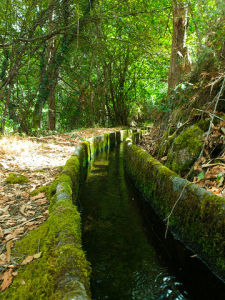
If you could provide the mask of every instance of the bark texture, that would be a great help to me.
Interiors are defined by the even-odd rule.
[[[173,0],[173,32],[172,47],[171,54],[170,67],[168,85],[168,94],[170,94],[171,90],[174,89],[179,82],[185,69],[185,65],[187,64],[187,56],[186,39],[188,27],[188,17],[187,13],[188,9],[188,4],[182,1],[178,0]]]

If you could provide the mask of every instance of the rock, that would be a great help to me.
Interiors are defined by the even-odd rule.
[[[192,125],[180,133],[175,139],[168,153],[168,158],[166,164],[167,167],[179,174],[180,172],[184,171],[188,171],[192,165],[196,160],[202,148],[203,144],[202,137],[203,132],[197,125]]]

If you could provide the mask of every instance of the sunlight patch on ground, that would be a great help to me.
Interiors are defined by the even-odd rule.
[[[28,138],[24,138],[17,136],[6,136],[1,139],[0,140],[0,155],[4,155],[9,156],[22,153],[28,153],[36,151],[37,149],[41,147],[41,144],[34,141],[29,140]]]

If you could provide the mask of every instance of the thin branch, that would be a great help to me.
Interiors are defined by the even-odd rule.
[[[190,182],[186,180],[185,184],[181,193],[175,203],[169,215],[163,220],[166,221],[167,219],[167,225],[165,234],[165,238],[166,238],[168,230],[169,225],[169,221],[172,214],[174,210],[182,195],[186,187]]]
[[[121,18],[129,16],[136,16],[140,14],[153,14],[158,12],[161,11],[167,10],[172,8],[172,6],[169,6],[161,9],[157,9],[150,11],[140,11],[128,13],[121,15],[109,17],[101,18],[97,18],[93,17],[91,20],[91,18],[89,19],[83,19],[90,22],[92,21],[101,20],[107,19],[106,20],[112,19]]]
[[[213,114],[210,112],[203,110],[194,108],[196,109],[194,110],[198,110],[198,111],[206,113],[210,115],[211,118]],[[213,116],[217,118],[220,120],[224,121],[225,120],[221,118],[216,115]],[[221,98],[220,100],[222,100]]]
[[[210,123],[209,128],[207,134],[207,135],[203,144],[203,146],[199,156],[197,160],[199,160],[202,156],[205,146],[206,142],[208,139],[211,129],[212,124],[214,119],[217,106],[220,99],[221,94],[224,88],[225,80],[225,75],[224,78],[221,88],[219,92],[216,96],[213,101],[214,101],[216,97],[217,98],[216,103],[215,105],[213,114],[212,114]]]

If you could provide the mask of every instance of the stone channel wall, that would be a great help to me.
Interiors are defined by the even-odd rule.
[[[128,172],[147,200],[163,220],[170,216],[165,222],[169,224],[169,230],[208,265],[218,277],[225,281],[225,199],[217,196],[181,178],[135,145],[145,131],[138,132],[134,130],[124,130],[92,138],[80,144],[66,163],[58,178],[50,187],[46,187],[46,192],[51,202],[50,207],[50,217],[44,224],[34,230],[15,245],[13,256],[32,255],[37,252],[37,245],[40,244],[41,258],[19,269],[19,274],[14,280],[10,288],[0,295],[0,299],[21,300],[63,300],[84,300],[91,299],[89,278],[91,269],[82,250],[80,215],[76,206],[80,182],[84,179],[85,167],[95,154],[118,142],[124,141],[127,137],[132,136],[126,143],[125,152],[125,161]],[[20,284],[25,281],[25,285]]]
[[[134,134],[132,140],[126,141],[125,150],[125,160],[127,169],[131,177],[143,194],[145,198],[151,205],[165,223],[165,231],[167,224],[170,231],[175,234],[176,238],[182,241],[186,247],[192,250],[221,280],[225,281],[225,198],[220,197],[200,187],[181,178],[175,173],[161,164],[147,153],[134,145],[138,134]]]
[[[21,300],[82,300],[91,299],[89,278],[91,269],[86,259],[85,254],[82,248],[81,231],[81,221],[80,214],[76,205],[79,190],[79,186],[83,179],[85,174],[85,167],[93,158],[95,154],[102,151],[110,146],[125,140],[132,132],[132,130],[124,130],[112,133],[107,133],[102,136],[95,137],[81,143],[75,150],[72,156],[68,159],[59,176],[50,186],[40,188],[37,193],[44,191],[48,196],[50,203],[49,209],[50,213],[49,219],[36,229],[31,231],[28,235],[16,243],[12,253],[13,257],[20,257],[34,255],[37,251],[38,244],[40,247],[41,257],[24,266],[19,268],[19,275],[15,277],[10,288],[0,295],[0,299]],[[25,285],[20,283],[25,281]],[[138,140],[139,136],[133,141]],[[140,133],[145,133],[145,130]]]
[[[69,177],[71,181],[65,180],[62,176],[62,180],[59,181],[56,188],[56,205],[61,202],[66,202],[69,200],[71,206],[76,206],[80,183],[84,174],[84,168],[94,157],[98,153],[103,151],[109,147],[126,140],[128,136],[132,135],[133,140],[136,144],[142,134],[146,133],[146,130],[142,130],[138,133],[134,130],[124,130],[111,133],[107,133],[101,136],[98,136],[81,143],[75,150],[71,158],[67,162],[62,172],[62,173]],[[66,265],[65,272],[58,278],[57,282],[56,291],[59,295],[64,295],[59,299],[72,300],[85,300],[90,299],[89,280],[89,272],[85,269],[86,279],[85,277],[86,285],[83,284],[84,279],[78,277],[76,273],[83,273],[82,264],[80,266],[79,257],[69,256]],[[82,249],[81,239],[78,244],[74,239],[74,236],[68,239],[66,229],[59,234],[63,237],[59,239],[58,243],[61,246],[70,244],[69,247],[71,247]],[[81,228],[76,228],[80,233]],[[72,189],[72,193],[67,191]],[[76,266],[74,266],[74,261],[76,262]],[[53,209],[53,214],[56,212]]]

